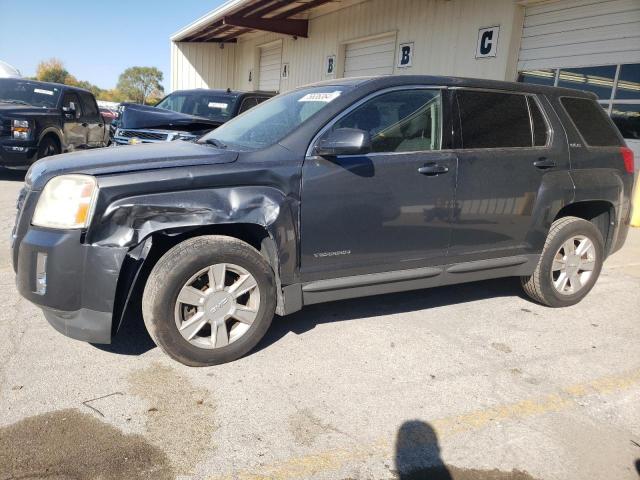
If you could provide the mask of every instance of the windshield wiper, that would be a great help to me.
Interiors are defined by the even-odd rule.
[[[24,105],[30,105],[26,102],[21,100],[7,99],[0,99],[0,102],[9,103],[19,104]]]
[[[227,145],[220,141],[220,140],[213,138],[209,138],[204,141],[208,144],[215,146],[216,148],[225,149],[227,148]]]

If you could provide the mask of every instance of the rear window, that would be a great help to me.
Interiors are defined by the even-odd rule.
[[[471,91],[462,90],[457,93],[460,112],[463,147],[468,149],[479,148],[497,148],[532,147],[532,132],[526,95],[493,92]]]
[[[621,142],[602,107],[594,101],[580,98],[565,97],[560,101],[588,146],[620,146]]]

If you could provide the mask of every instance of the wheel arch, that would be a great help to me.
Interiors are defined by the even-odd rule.
[[[63,137],[61,133],[56,127],[50,127],[45,129],[40,133],[38,141],[38,146],[46,138],[52,138],[56,141],[61,152],[63,152],[65,148],[65,145],[63,141]]]
[[[609,254],[613,245],[613,236],[615,228],[616,210],[615,206],[611,201],[605,200],[583,200],[572,202],[562,207],[555,216],[554,221],[564,217],[573,216],[592,222],[600,232],[605,243],[605,256]]]

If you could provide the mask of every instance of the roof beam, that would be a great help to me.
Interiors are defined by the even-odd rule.
[[[286,18],[297,14],[314,8],[333,1],[334,0],[312,0],[306,3],[301,4],[294,8],[290,9],[275,16],[276,19]]]
[[[308,20],[249,17],[227,16],[223,18],[223,24],[238,27],[242,27],[257,30],[283,34],[299,37],[308,38]]]

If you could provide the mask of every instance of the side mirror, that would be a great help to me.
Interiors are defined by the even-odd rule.
[[[63,107],[62,109],[64,113],[64,116],[69,119],[74,119],[76,116],[76,108],[74,102],[70,102],[68,107]]]
[[[356,129],[344,128],[331,131],[316,144],[314,152],[317,156],[328,157],[343,155],[360,155],[369,153],[372,147],[370,135],[367,131]]]

